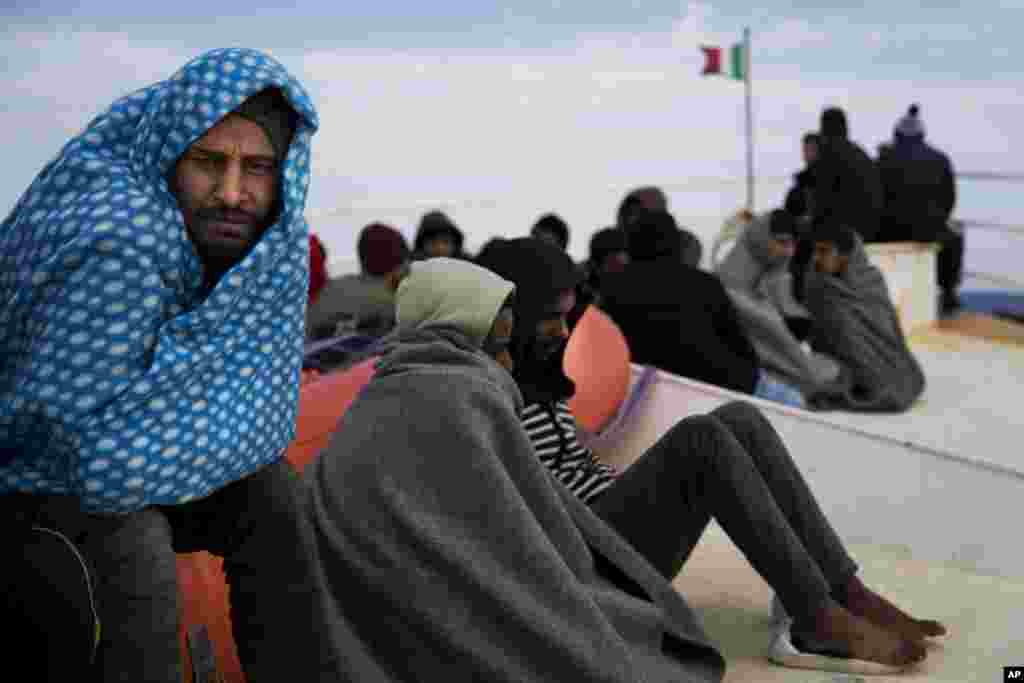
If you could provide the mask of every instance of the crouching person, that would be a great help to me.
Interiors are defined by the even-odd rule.
[[[816,350],[829,355],[841,363],[848,378],[842,391],[821,392],[814,396],[813,408],[870,412],[902,412],[908,410],[925,390],[926,382],[924,372],[908,346],[882,274],[868,259],[861,239],[852,229],[839,224],[821,224],[814,229],[814,270],[807,275],[805,305],[813,317],[815,333],[812,343]]]
[[[544,471],[518,418],[523,400],[509,371],[513,366],[508,349],[514,325],[511,283],[471,263],[446,257],[416,262],[397,292],[397,329],[375,375],[346,412],[329,447],[309,466],[311,509],[324,569],[339,608],[354,625],[367,649],[401,681],[487,681],[515,683],[550,681],[719,681],[724,662],[705,637],[683,598],[616,534]]]
[[[101,635],[94,668],[102,681],[182,681],[175,553],[208,550],[224,558],[238,652],[249,681],[340,680],[334,619],[327,616],[311,529],[300,509],[299,480],[282,456],[294,433],[308,275],[308,228],[302,216],[309,178],[310,140],[318,124],[309,96],[278,62],[252,49],[214,50],[190,62],[169,79],[118,100],[70,142],[38,176],[0,228],[0,494],[8,522],[47,530],[67,541],[90,574]]]

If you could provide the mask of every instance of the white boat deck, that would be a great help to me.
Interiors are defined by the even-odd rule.
[[[896,676],[854,676],[781,668],[767,661],[771,591],[720,529],[713,524],[674,584],[699,612],[711,637],[719,644],[728,661],[727,681],[800,682],[927,680],[942,683],[1002,680],[1002,667],[1024,664],[1024,546],[1016,526],[1024,498],[1024,419],[1018,397],[1024,382],[1024,343],[995,341],[932,326],[918,329],[909,340],[928,377],[928,391],[909,413],[897,415],[866,415],[801,411],[754,399],[782,435],[827,514],[861,567],[866,582],[912,613],[945,622],[952,635],[936,641],[921,668]],[[752,399],[705,384],[659,373],[628,426],[598,454],[606,460],[626,467],[683,416],[705,412],[732,399]]]
[[[712,524],[674,584],[697,611],[710,637],[717,643],[727,660],[726,683],[821,683],[867,681],[929,681],[935,683],[958,683],[1002,681],[1002,667],[1024,663],[1024,581],[979,575],[950,565],[915,560],[899,549],[852,543],[848,549],[860,564],[863,580],[913,614],[942,621],[951,631],[945,638],[930,641],[928,659],[915,669],[893,676],[847,676],[821,671],[803,671],[776,666],[764,657],[770,638],[770,606],[772,591],[740,554],[719,527]]]

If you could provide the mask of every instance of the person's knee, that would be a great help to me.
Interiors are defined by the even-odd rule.
[[[721,450],[720,446],[731,438],[729,431],[717,418],[711,414],[690,416],[679,420],[665,435],[663,439],[670,447],[673,452],[685,451],[688,458],[691,462],[693,458],[708,457]]]
[[[731,421],[743,424],[757,424],[765,419],[763,414],[759,408],[750,402],[749,401],[731,401],[713,410],[711,414],[721,419],[727,419]]]

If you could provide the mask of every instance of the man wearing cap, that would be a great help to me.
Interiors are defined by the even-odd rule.
[[[936,242],[942,245],[937,264],[937,280],[942,293],[942,308],[947,312],[959,307],[956,291],[960,281],[964,246],[963,236],[950,229],[950,218],[956,203],[956,187],[953,166],[948,156],[925,142],[925,129],[918,105],[912,105],[894,128],[892,144],[881,148],[877,164],[879,169],[885,199],[880,241],[903,241]]]
[[[395,325],[394,294],[401,280],[408,271],[410,252],[404,237],[395,228],[374,222],[362,230],[357,245],[361,273],[344,275],[330,280],[318,300],[307,312],[306,327],[308,339],[323,339],[345,334],[360,334],[377,337],[387,334]]]
[[[335,648],[345,623],[327,613],[311,529],[299,505],[298,480],[283,454],[294,435],[309,267],[309,235],[303,212],[309,180],[310,140],[319,123],[306,91],[278,62],[254,49],[222,49],[203,54],[164,81],[121,98],[70,141],[38,175],[0,229],[0,507],[17,534],[41,528],[67,541],[88,571],[101,633],[92,670],[74,673],[106,681],[183,681],[175,553],[207,550],[222,557],[231,598],[234,638],[249,681],[343,680],[341,663],[356,656]],[[26,642],[25,657],[43,640],[41,656],[57,663],[64,648],[55,623],[44,613],[15,613],[5,599],[0,608]],[[10,562],[23,558],[15,547]]]

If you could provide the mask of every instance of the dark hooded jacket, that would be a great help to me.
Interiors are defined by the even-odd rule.
[[[464,235],[448,215],[441,211],[436,210],[427,213],[421,218],[414,242],[413,260],[421,260],[428,257],[425,251],[426,243],[438,236],[449,236],[455,245],[454,258],[467,258],[463,249]]]
[[[757,354],[739,323],[737,313],[722,284],[715,276],[682,264],[679,255],[681,244],[680,234],[671,215],[664,212],[650,212],[626,227],[631,261],[624,271],[607,275],[602,286],[603,306],[626,336],[633,359],[638,363],[652,365],[668,372],[749,394],[753,393],[760,371]]]
[[[889,241],[909,240],[927,242],[940,240],[946,232],[946,227],[956,202],[955,175],[948,156],[927,144],[922,136],[906,136],[897,134],[892,145],[885,146],[879,156],[878,167],[884,194],[884,207],[880,238]]]
[[[551,303],[576,280],[576,272],[571,260],[555,246],[537,239],[517,239],[489,245],[479,254],[478,263],[515,284],[522,296],[516,296],[516,317],[524,322],[515,326],[512,344],[516,366],[513,373],[524,399],[521,418],[539,459],[553,475],[583,501],[591,502],[613,483],[617,474],[616,470],[601,462],[578,442],[576,421],[567,403],[575,392],[575,385],[563,370],[565,343],[546,361],[538,360],[532,352],[535,326]]]
[[[823,117],[819,146],[819,157],[813,165],[813,191],[812,208],[814,224],[839,222],[853,227],[865,241],[873,241],[878,234],[883,203],[882,189],[878,171],[874,162],[862,148],[848,138],[845,116]]]
[[[515,308],[516,320],[511,349],[516,365],[514,376],[527,404],[556,401],[573,396],[576,387],[561,368],[564,348],[546,361],[539,361],[534,352],[535,326],[544,318],[544,313],[562,292],[575,288],[581,280],[581,272],[567,254],[553,245],[536,238],[519,238],[508,240],[491,240],[477,256],[476,263],[515,283],[517,288]]]

